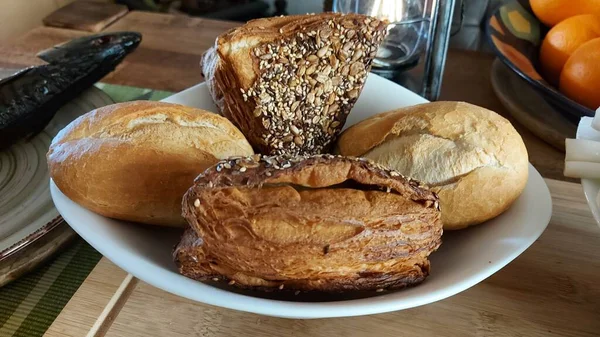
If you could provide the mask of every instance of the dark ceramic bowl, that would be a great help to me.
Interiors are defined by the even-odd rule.
[[[534,88],[551,105],[559,112],[572,120],[577,121],[584,116],[594,116],[594,111],[574,101],[563,94],[543,79],[539,72],[538,54],[539,48],[548,29],[537,19],[530,8],[528,0],[514,0],[503,3],[488,19],[486,27],[486,37],[499,59]]]

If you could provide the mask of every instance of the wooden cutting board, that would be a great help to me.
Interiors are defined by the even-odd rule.
[[[58,9],[43,19],[44,25],[52,27],[65,28],[90,32],[99,32],[125,15],[128,11],[127,6],[113,3],[93,1],[86,1],[78,0]]]
[[[574,183],[546,180],[553,198],[553,216],[545,233],[523,254],[507,266],[483,282],[453,297],[421,307],[390,313],[360,317],[308,320],[294,320],[266,317],[201,304],[162,291],[132,277],[105,259],[100,262],[46,333],[50,337],[78,336],[137,337],[188,336],[346,336],[565,336],[597,336],[600,331],[600,229],[594,221],[585,201],[581,186]]]

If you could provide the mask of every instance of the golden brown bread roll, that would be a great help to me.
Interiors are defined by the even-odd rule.
[[[376,52],[386,33],[386,23],[371,17],[357,14],[346,14],[323,13],[316,15],[300,15],[253,20],[218,37],[214,46],[205,53],[201,66],[209,91],[222,114],[234,122],[246,136],[257,151],[266,154],[310,154],[326,152],[344,124],[349,113],[362,89]]]
[[[508,120],[491,111],[465,102],[434,102],[404,108],[374,116],[354,125],[341,134],[336,146],[338,154],[352,156],[363,156],[429,185],[439,195],[442,211],[442,221],[446,230],[458,229],[481,223],[500,214],[508,208],[522,192],[528,179],[528,153],[520,136]]]
[[[170,226],[185,226],[185,221],[181,215],[181,203],[183,195],[198,174],[221,159],[239,155],[253,155],[253,150],[240,131],[224,117],[202,110],[175,104],[145,101],[109,105],[90,112],[78,118],[66,127],[53,139],[47,157],[51,177],[62,192],[75,202],[99,214],[113,218],[150,224]]]
[[[223,161],[210,168],[197,178],[195,184],[184,196],[183,213],[191,226],[174,252],[174,257],[181,273],[193,279],[234,281],[235,285],[248,288],[332,291],[389,289],[418,284],[430,273],[428,257],[441,243],[442,228],[437,196],[416,182],[364,159],[325,155],[301,157],[262,157],[257,156]]]

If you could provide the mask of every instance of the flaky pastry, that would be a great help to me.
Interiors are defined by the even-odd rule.
[[[442,227],[437,196],[414,180],[407,178],[364,159],[327,155],[288,157],[263,157],[255,156],[222,161],[199,176],[183,198],[183,214],[191,227],[173,253],[181,274],[197,280],[223,280],[245,288],[332,291],[390,289],[414,285],[423,281],[429,273],[428,257],[441,243]]]

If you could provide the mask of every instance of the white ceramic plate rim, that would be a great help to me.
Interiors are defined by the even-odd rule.
[[[506,253],[501,258],[483,266],[475,266],[475,270],[470,277],[459,279],[449,285],[441,287],[424,295],[405,296],[403,291],[393,292],[375,297],[328,302],[293,302],[260,298],[231,292],[213,287],[190,279],[170,270],[166,270],[159,265],[129,252],[126,247],[106,242],[93,227],[78,221],[78,216],[101,217],[88,211],[77,205],[64,196],[51,180],[51,192],[57,207],[67,222],[72,226],[74,230],[112,262],[141,280],[151,285],[182,297],[216,306],[271,316],[291,318],[317,318],[340,317],[375,314],[405,309],[431,303],[449,297],[469,288],[485,279],[509,263],[529,247],[544,231],[550,219],[551,213],[551,201],[548,189],[544,181],[537,171],[530,165],[527,187],[517,202],[524,197],[527,203],[533,203],[536,208],[542,210],[541,214],[535,214],[535,227],[524,232],[516,249]],[[177,95],[189,95],[191,100],[196,99],[192,94],[202,83]],[[388,81],[382,78],[369,75],[369,81]],[[509,217],[510,209],[496,219]],[[415,103],[426,101],[419,97],[414,99]],[[400,87],[400,90],[408,90]]]

